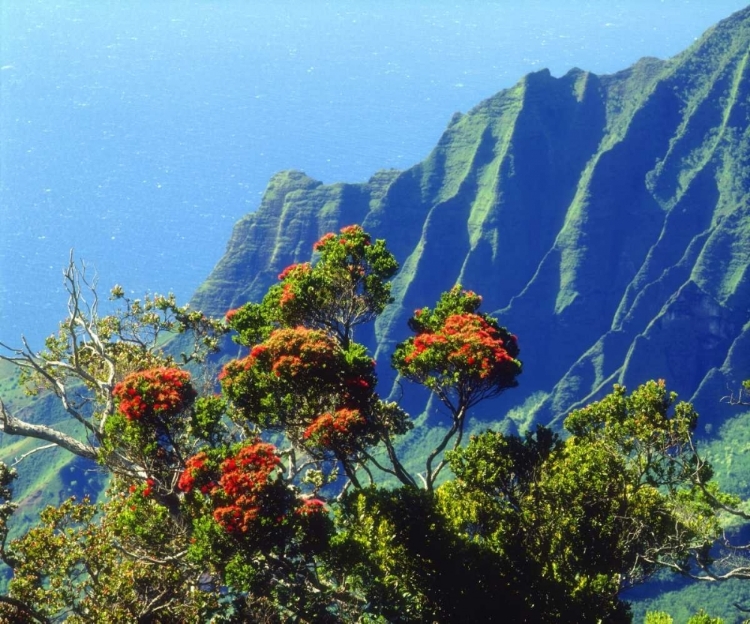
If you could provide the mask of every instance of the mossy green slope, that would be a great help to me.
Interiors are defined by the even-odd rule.
[[[43,441],[0,434],[0,460],[10,466],[16,466],[19,476],[14,485],[14,501],[20,506],[13,519],[11,533],[12,537],[36,520],[41,510],[49,504],[56,505],[71,496],[81,498],[86,495],[96,497],[104,488],[105,475],[102,469],[92,462],[72,457],[69,453],[58,448],[52,448]],[[50,395],[26,396],[18,384],[18,373],[8,362],[0,362],[0,393],[7,408],[29,422],[50,424],[67,433],[84,436],[66,415],[56,398]],[[3,583],[0,577],[0,588]]]

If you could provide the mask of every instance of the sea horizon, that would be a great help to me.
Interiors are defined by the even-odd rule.
[[[464,112],[533,71],[547,68],[557,77],[575,67],[603,75],[625,69],[644,56],[668,58],[689,47],[707,28],[746,5],[741,1],[717,0],[709,5],[688,0],[598,2],[575,0],[563,9],[551,0],[512,4],[508,2],[327,2],[314,5],[288,0],[262,7],[246,2],[162,2],[11,0],[0,9],[0,342],[18,346],[23,333],[33,348],[41,348],[67,310],[61,274],[71,252],[96,272],[102,300],[114,283],[122,284],[129,295],[173,292],[185,303],[222,256],[235,221],[257,208],[269,178],[279,170],[298,169],[326,183],[365,181],[379,169],[411,167],[430,154],[454,112]]]

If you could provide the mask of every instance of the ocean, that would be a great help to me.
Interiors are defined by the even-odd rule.
[[[97,276],[102,296],[117,282],[133,295],[173,292],[185,302],[222,256],[234,222],[257,207],[269,176],[282,169],[299,169],[324,182],[367,180],[377,169],[410,167],[429,154],[454,112],[467,110],[532,71],[547,68],[559,76],[574,66],[604,74],[624,69],[643,56],[667,58],[685,49],[711,25],[746,5],[740,0],[568,0],[439,1],[296,1],[256,2],[249,0],[5,0],[0,7],[0,341],[18,346],[22,333],[37,349],[67,310],[61,272],[71,252]]]

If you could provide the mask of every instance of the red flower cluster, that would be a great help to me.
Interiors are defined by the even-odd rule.
[[[351,225],[341,228],[339,237],[333,233],[328,233],[323,236],[313,245],[313,250],[320,251],[331,241],[337,239],[340,245],[346,245],[361,244],[366,247],[371,245],[370,236],[358,225]]]
[[[293,278],[299,278],[312,272],[312,267],[310,263],[297,263],[287,267],[278,275],[278,279],[283,282],[281,296],[278,304],[282,307],[295,299],[295,282]]]
[[[130,421],[140,421],[158,416],[165,417],[173,416],[187,408],[197,396],[190,383],[190,374],[180,369],[164,367],[132,373],[115,386],[113,393],[119,412]]]
[[[250,353],[250,357],[255,360],[263,356],[263,355],[269,348],[264,344],[260,344],[255,346],[254,346]]]
[[[295,263],[287,267],[278,275],[278,279],[282,281],[291,275],[295,273],[300,274],[305,274],[310,272],[312,268],[310,263]]]
[[[222,385],[225,391],[229,391],[232,386],[243,373],[249,371],[261,361],[266,361],[268,358],[267,354],[268,348],[265,343],[253,347],[249,355],[242,359],[235,359],[228,362],[224,366],[216,378]]]
[[[194,488],[198,487],[203,494],[211,494],[217,486],[216,482],[212,478],[211,472],[208,465],[209,459],[205,452],[200,452],[186,461],[186,466],[179,479],[177,485],[180,490],[187,493],[191,492]]]
[[[283,500],[275,501],[279,493],[274,488],[273,474],[282,463],[273,444],[256,441],[242,447],[219,463],[218,459],[211,459],[207,453],[202,451],[187,460],[185,469],[178,480],[178,488],[184,492],[189,493],[197,489],[202,494],[210,496],[215,506],[214,519],[227,531],[234,534],[247,534],[257,527],[255,520],[269,520],[263,514],[273,508],[277,523],[283,521],[285,512],[280,510],[277,503],[283,504]]]
[[[226,312],[224,317],[226,322],[230,322],[235,315],[236,315],[239,310],[238,308],[234,308],[236,309],[231,309]]]
[[[341,408],[333,413],[327,412],[320,416],[311,423],[304,432],[303,438],[317,445],[326,448],[339,447],[347,447],[358,435],[361,429],[366,425],[366,421],[358,409]]]
[[[153,478],[147,478],[145,483],[145,487],[141,491],[141,486],[135,484],[129,485],[128,492],[131,494],[136,494],[140,489],[142,497],[149,497],[152,493],[155,482]]]
[[[306,540],[312,540],[306,547],[314,546],[315,539],[322,539],[327,533],[328,512],[323,502],[315,498],[299,498],[282,478],[281,460],[274,445],[256,440],[221,458],[210,452],[201,451],[187,460],[185,469],[179,479],[177,487],[184,492],[189,493],[197,491],[206,496],[213,509],[214,520],[228,533],[241,540],[244,544],[253,543],[267,546],[281,539],[291,539],[300,534],[301,528]]]
[[[413,343],[413,350],[404,358],[405,364],[410,364],[416,360],[428,350],[433,348],[437,345],[444,345],[448,343],[446,337],[441,334],[429,333],[423,333],[415,336]]]
[[[444,333],[454,349],[448,358],[458,365],[465,365],[476,368],[480,378],[484,379],[488,377],[499,367],[503,367],[505,363],[514,361],[513,357],[508,353],[508,347],[497,329],[489,324],[483,317],[473,314],[461,314],[448,317],[444,325]]]
[[[258,519],[263,509],[263,499],[270,483],[271,475],[281,462],[273,445],[261,442],[256,442],[240,449],[235,456],[227,458],[220,466],[221,475],[219,482],[223,498],[228,504],[215,509],[214,518],[227,532],[244,534],[250,531],[254,521]]]
[[[335,238],[335,233],[328,233],[321,237],[313,246],[313,250],[317,251],[324,247],[326,243]]]
[[[146,486],[143,490],[142,494],[145,498],[146,497],[150,496],[152,494],[153,486],[155,485],[155,481],[153,479],[149,478],[146,481]]]
[[[286,305],[295,299],[295,295],[293,285],[291,282],[283,283],[282,294],[279,300],[279,305],[282,307]]]
[[[281,329],[274,331],[266,342],[253,348],[249,356],[242,360],[228,363],[222,372],[221,378],[223,379],[242,370],[249,370],[258,365],[268,368],[275,376],[290,379],[303,375],[310,375],[317,380],[327,368],[332,368],[335,363],[338,346],[336,342],[322,331],[300,327],[292,329]]]
[[[297,508],[296,513],[301,516],[313,516],[319,514],[327,513],[325,504],[322,500],[314,498],[303,499],[301,506]]]
[[[499,330],[480,315],[469,313],[449,315],[440,329],[435,332],[424,332],[417,335],[413,340],[411,348],[404,358],[404,363],[408,366],[414,366],[419,369],[446,370],[459,370],[465,375],[483,380],[505,372],[508,364],[516,362],[513,356],[518,350],[513,336],[506,341]]]
[[[279,274],[279,281],[284,281],[288,277],[295,274],[299,275],[303,275],[312,271],[312,265],[308,262],[300,262],[295,264],[291,264]]]
[[[344,380],[344,383],[348,388],[368,390],[370,387],[370,382],[366,379],[359,377],[353,377]]]

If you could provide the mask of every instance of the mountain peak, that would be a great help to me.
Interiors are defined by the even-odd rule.
[[[739,358],[737,345],[748,341],[747,312],[750,307],[750,130],[749,62],[750,6],[718,24],[687,50],[668,62],[646,57],[627,70],[601,77],[577,68],[556,79],[545,69],[524,77],[517,85],[492,96],[464,115],[456,114],[428,159],[407,170],[378,172],[366,183],[325,185],[297,171],[274,175],[257,212],[237,224],[226,255],[196,296],[193,304],[215,314],[262,295],[286,264],[312,259],[312,245],[323,233],[360,222],[378,238],[385,238],[402,266],[392,288],[396,301],[363,339],[381,361],[382,395],[394,380],[384,354],[408,333],[406,322],[413,309],[430,304],[457,282],[484,295],[485,309],[499,311],[502,323],[519,336],[526,373],[520,387],[503,399],[509,427],[528,425],[535,418],[546,422],[559,420],[573,407],[603,394],[616,382],[635,384],[650,378],[663,378],[685,398],[692,398],[718,421],[725,416],[716,393],[721,384],[735,385],[750,368],[750,356]],[[415,396],[409,406],[413,413],[429,409]],[[486,411],[485,418],[497,419],[498,413]]]

